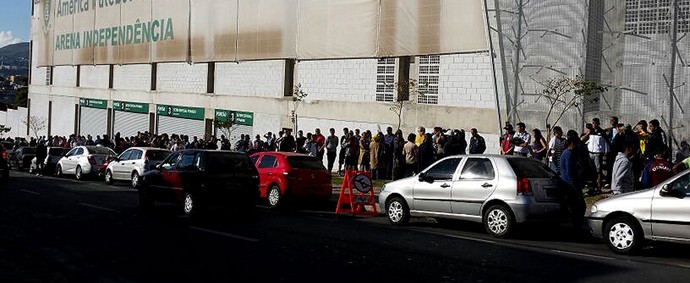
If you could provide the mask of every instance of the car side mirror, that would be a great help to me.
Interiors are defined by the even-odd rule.
[[[425,182],[426,180],[426,173],[422,172],[421,171],[418,175],[418,180],[421,182]]]
[[[670,188],[668,184],[664,185],[663,185],[661,190],[660,191],[660,196],[668,196],[672,197],[681,198],[679,199],[685,198],[685,193],[679,190]]]

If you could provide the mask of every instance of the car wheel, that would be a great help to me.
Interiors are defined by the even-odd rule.
[[[82,180],[83,177],[82,172],[83,174],[81,167],[79,166],[77,166],[75,172],[75,178],[78,180]]]
[[[493,205],[486,210],[484,214],[483,221],[487,233],[494,237],[499,238],[504,238],[508,236],[512,232],[514,224],[514,220],[510,211],[510,210],[503,205]]]
[[[604,236],[606,240],[607,245],[613,252],[621,254],[631,254],[638,250],[644,240],[644,236],[642,231],[639,226],[635,221],[635,220],[629,217],[618,217],[607,222],[604,232]]]
[[[394,225],[404,225],[408,223],[410,215],[409,208],[406,203],[401,197],[395,197],[388,201],[386,208],[386,213],[388,217],[390,223]]]
[[[113,183],[113,179],[112,172],[110,170],[106,170],[105,179],[105,183],[108,185],[112,185]]]
[[[279,206],[282,202],[282,197],[279,186],[277,185],[273,185],[269,187],[267,194],[267,203],[271,208],[275,208]]]
[[[148,212],[152,210],[154,205],[154,200],[150,193],[149,192],[147,187],[141,187],[138,189],[139,195],[139,206],[141,211],[144,212]]]
[[[188,215],[192,215],[197,214],[198,209],[197,206],[198,206],[197,199],[194,194],[193,194],[189,192],[185,192],[183,202],[183,210],[184,214]]]
[[[139,185],[140,177],[138,173],[133,171],[131,179],[131,184],[132,188],[136,189]]]
[[[58,164],[56,168],[55,175],[57,177],[62,177],[63,175],[63,173],[61,165]]]

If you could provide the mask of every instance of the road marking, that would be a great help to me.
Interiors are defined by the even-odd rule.
[[[119,212],[117,210],[101,206],[85,203],[79,203],[79,205],[86,207],[87,207],[100,210],[112,212]]]
[[[203,228],[194,226],[192,226],[188,228],[190,229],[208,233],[227,237],[246,241],[251,242],[257,242],[260,240],[232,234],[224,232],[217,231]]]
[[[36,195],[40,195],[40,193],[33,191],[22,189],[18,190],[20,191],[31,194]]]

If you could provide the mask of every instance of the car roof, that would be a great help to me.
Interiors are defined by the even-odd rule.
[[[271,151],[267,151],[263,152],[258,152],[252,155],[263,155],[267,154],[278,155],[286,157],[295,156],[310,156],[306,154],[297,153],[293,152],[289,152]]]
[[[171,150],[159,148],[153,147],[131,147],[126,149],[126,150],[135,149],[146,151],[149,150],[153,150],[168,151],[168,152]]]

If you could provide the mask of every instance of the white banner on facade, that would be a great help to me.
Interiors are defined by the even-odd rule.
[[[214,62],[252,60],[291,59],[306,60],[389,57],[431,54],[478,52],[487,50],[486,28],[482,8],[482,0],[228,0],[221,1],[208,0],[40,0],[38,17],[34,39],[40,49],[38,61],[39,66],[94,64],[132,64],[156,62]]]

